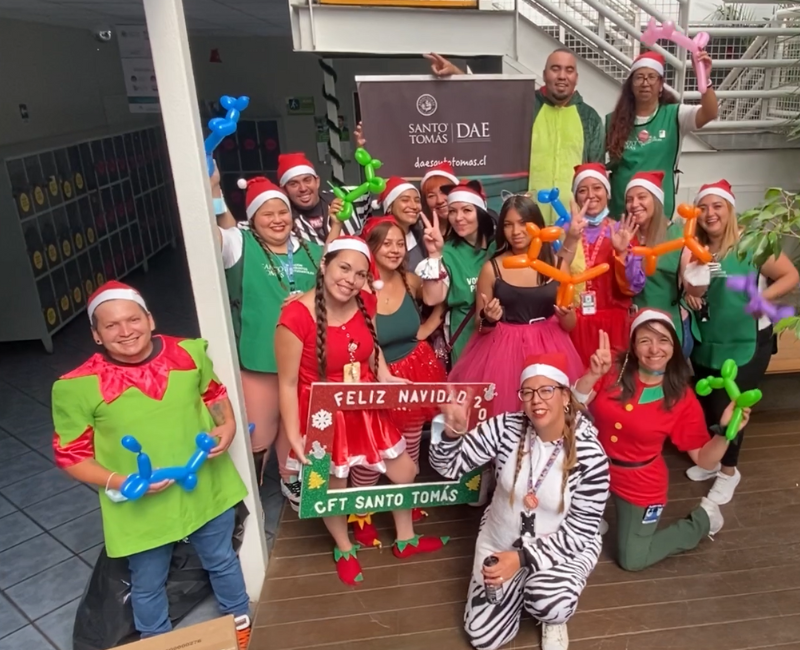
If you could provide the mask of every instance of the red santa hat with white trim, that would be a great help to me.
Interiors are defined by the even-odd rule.
[[[647,172],[637,172],[631,179],[626,187],[626,194],[631,189],[637,187],[641,187],[647,190],[652,194],[663,204],[665,197],[663,189],[664,172],[660,171],[649,171]]]
[[[453,184],[458,184],[459,180],[451,164],[445,161],[429,169],[422,178],[420,185],[422,188],[427,181],[435,177],[439,177],[447,179]]]
[[[419,196],[419,191],[414,185],[402,178],[397,176],[393,176],[386,180],[386,186],[383,192],[379,195],[379,200],[384,212],[388,213],[391,205],[400,195],[409,190],[414,190]]]
[[[663,311],[653,308],[645,308],[640,310],[631,325],[630,334],[631,340],[633,337],[636,329],[642,325],[649,322],[659,322],[665,324],[670,330],[675,331],[675,325],[670,315]]]
[[[643,68],[649,68],[657,72],[663,78],[665,71],[665,58],[659,53],[652,51],[648,51],[639,55],[633,62],[630,71],[631,76],[635,70]]]
[[[356,251],[361,253],[367,258],[369,265],[369,270],[373,279],[372,285],[374,289],[379,290],[383,288],[384,284],[380,277],[379,272],[367,243],[359,237],[353,236],[342,236],[335,239],[328,244],[326,248],[326,254],[344,250]]]
[[[246,205],[246,215],[250,220],[262,205],[267,201],[273,199],[279,199],[284,202],[291,212],[291,205],[288,197],[284,192],[268,179],[262,176],[258,176],[247,180],[241,178],[237,183],[238,187],[246,191],[245,201]]]
[[[142,307],[145,311],[149,313],[145,301],[139,292],[130,286],[112,279],[99,287],[90,296],[87,303],[87,312],[90,320],[92,319],[96,310],[102,303],[113,300],[128,300],[134,302]]]
[[[448,206],[460,202],[464,202],[469,203],[486,211],[487,205],[481,182],[474,180],[465,180],[456,185],[444,186],[440,189],[447,195]]]
[[[567,369],[567,359],[565,354],[561,353],[547,353],[549,354],[532,355],[526,358],[525,365],[520,377],[520,386],[528,379],[533,377],[540,376],[548,378],[562,386],[569,386],[570,384]]]
[[[605,165],[598,163],[586,163],[574,167],[574,174],[572,190],[574,195],[580,183],[588,178],[592,178],[601,182],[610,196],[611,190],[610,183]]]
[[[279,154],[277,174],[279,180],[279,184],[282,188],[291,180],[299,176],[308,175],[318,176],[313,166],[303,152],[299,153]]]
[[[716,195],[728,201],[731,205],[735,207],[735,195],[733,194],[732,187],[728,181],[723,179],[713,183],[702,185],[698,193],[695,198],[695,205],[698,204],[701,199],[709,195]]]

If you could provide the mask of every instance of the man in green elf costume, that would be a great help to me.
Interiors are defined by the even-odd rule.
[[[209,575],[221,611],[235,617],[240,650],[246,648],[250,634],[249,602],[239,561],[233,549],[234,506],[246,496],[246,489],[227,452],[237,428],[227,392],[215,376],[205,340],[153,336],[154,322],[141,295],[131,287],[112,280],[99,288],[87,302],[93,338],[103,350],[53,384],[52,399],[56,464],[77,480],[103,488],[99,494],[108,557],[127,557],[131,574],[131,600],[136,628],[143,638],[171,631],[166,586],[174,542],[189,538]],[[121,440],[126,434],[136,438],[156,469],[185,465],[195,450],[197,434],[205,431],[218,442],[198,471],[197,487],[190,492],[168,480],[153,484],[140,499],[128,500],[119,492],[128,476],[137,472],[137,455],[122,447]]]

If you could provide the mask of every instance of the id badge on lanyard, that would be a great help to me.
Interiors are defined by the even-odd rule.
[[[590,289],[590,284],[587,282],[587,289],[580,293],[580,307],[582,316],[591,316],[597,314],[597,299],[596,292]],[[605,237],[605,233],[603,229],[595,242],[591,257],[587,259],[587,270],[594,267],[598,255],[603,241]],[[584,235],[583,241],[584,251],[588,250],[588,242]]]

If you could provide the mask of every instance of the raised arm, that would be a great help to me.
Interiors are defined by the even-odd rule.
[[[444,243],[439,226],[437,214],[434,214],[431,222],[424,214],[420,215],[424,225],[423,241],[429,256],[418,264],[415,273],[422,279],[422,295],[425,305],[434,306],[442,303],[446,300],[449,289],[449,278],[442,257]]]
[[[443,476],[454,480],[473,470],[486,464],[496,457],[504,429],[516,426],[522,427],[523,414],[502,414],[482,423],[470,431],[466,431],[465,419],[461,424],[451,424],[452,420],[447,413],[434,418],[431,427],[431,444],[429,452],[429,462],[436,471]]]
[[[610,370],[612,365],[612,356],[609,335],[604,331],[600,329],[598,349],[591,356],[589,370],[576,382],[573,388],[573,392],[578,401],[587,406],[591,402],[595,395],[594,387],[600,379],[606,375]]]

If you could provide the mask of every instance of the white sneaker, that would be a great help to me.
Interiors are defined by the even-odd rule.
[[[719,506],[708,498],[705,497],[701,499],[700,507],[704,509],[708,515],[710,522],[710,530],[709,535],[713,536],[724,526],[724,519],[719,508]]]
[[[709,500],[719,505],[724,505],[728,503],[732,500],[735,490],[741,480],[741,475],[738,469],[735,469],[734,475],[730,476],[719,472],[715,481],[708,495]]]
[[[601,536],[603,536],[607,534],[609,530],[609,526],[608,522],[604,519],[602,519],[599,528],[599,532]]]
[[[707,470],[695,465],[686,470],[685,474],[692,481],[700,482],[708,480],[716,476],[720,469],[721,465],[717,464],[713,470]]]
[[[287,499],[291,507],[295,512],[299,512],[300,500],[302,486],[300,480],[296,480],[291,482],[285,482],[282,478],[280,481],[280,488],[282,493]]]
[[[542,623],[542,635],[541,650],[567,650],[569,645],[569,640],[566,623],[555,625]]]

